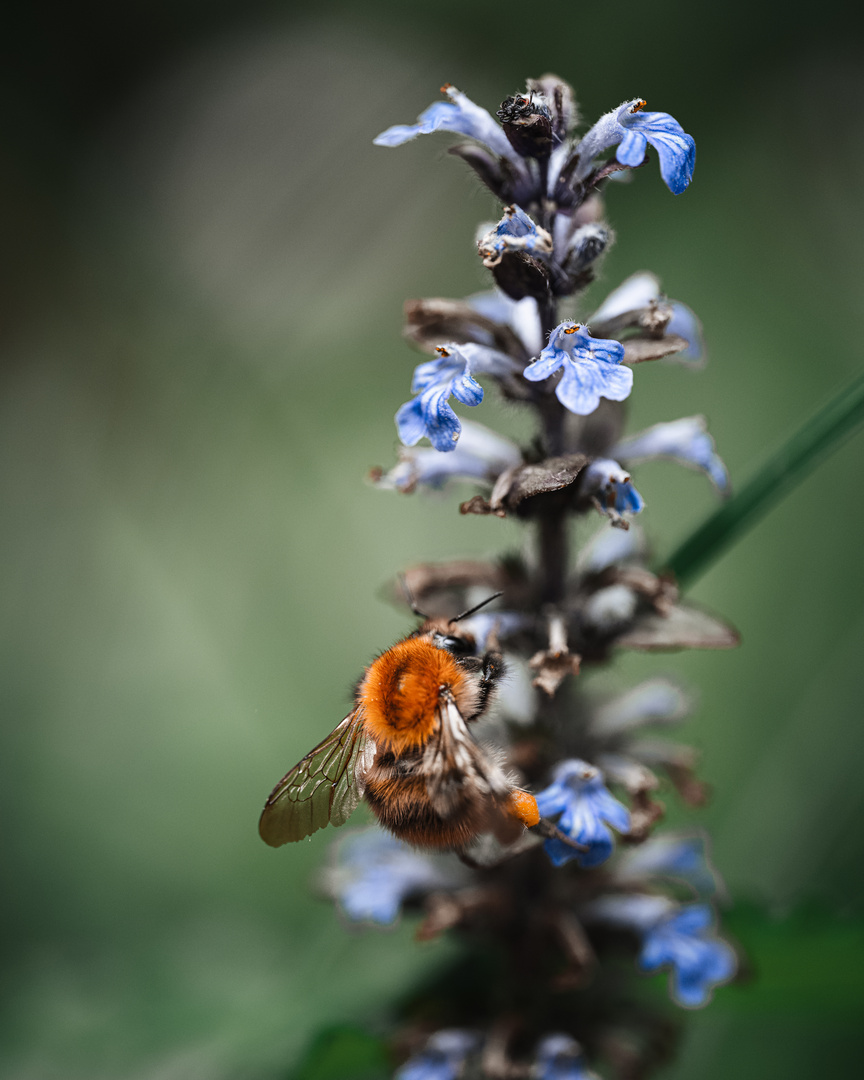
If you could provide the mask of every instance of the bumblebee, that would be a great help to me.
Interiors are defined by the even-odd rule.
[[[374,659],[357,685],[354,710],[327,737],[286,774],[270,794],[260,818],[259,833],[271,847],[302,839],[328,824],[343,825],[363,797],[383,827],[396,836],[418,847],[463,851],[478,835],[490,833],[503,843],[512,842],[527,828],[541,823],[533,795],[515,786],[492,755],[477,743],[468,727],[486,712],[503,669],[501,653],[494,648],[478,656],[475,638],[457,625],[495,597],[451,620],[425,618],[422,626]]]

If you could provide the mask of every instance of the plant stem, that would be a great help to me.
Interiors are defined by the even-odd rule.
[[[541,603],[559,605],[564,599],[569,560],[569,532],[566,512],[562,509],[555,513],[540,517],[537,524],[538,528],[540,596]],[[551,457],[561,455],[565,449],[565,410],[555,395],[547,391],[538,403],[538,414],[542,426],[543,442],[546,454]],[[546,342],[551,331],[557,323],[557,305],[551,295],[545,302],[537,301],[541,322],[542,342]]]
[[[823,460],[836,450],[864,419],[864,374],[861,374],[792,435],[781,448],[766,461],[740,490],[678,547],[664,565],[673,572],[680,586],[691,584],[729,544],[751,526]]]

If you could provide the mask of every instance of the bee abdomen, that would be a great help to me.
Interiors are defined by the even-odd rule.
[[[452,814],[445,818],[435,811],[428,797],[425,779],[421,776],[409,776],[392,766],[392,774],[388,776],[389,769],[374,766],[366,778],[365,799],[382,826],[405,841],[419,846],[449,849],[463,847],[472,839],[478,829],[471,803],[466,801],[463,805],[455,807]]]

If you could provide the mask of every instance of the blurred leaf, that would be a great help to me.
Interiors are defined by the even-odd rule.
[[[861,374],[796,431],[757,471],[747,484],[688,538],[669,558],[667,565],[681,585],[689,584],[739,535],[754,524],[813,469],[842,444],[864,419],[864,374]]]
[[[385,1041],[357,1027],[346,1025],[335,1025],[323,1029],[316,1035],[297,1068],[290,1075],[290,1080],[378,1080],[390,1076],[391,1064]]]
[[[742,1009],[752,1013],[763,1010],[820,1014],[835,1021],[860,1017],[861,1003],[864,999],[864,918],[843,918],[820,908],[803,908],[785,918],[775,918],[756,906],[742,905],[723,917],[722,926],[741,945],[746,955],[744,979],[718,994],[716,1007]]]

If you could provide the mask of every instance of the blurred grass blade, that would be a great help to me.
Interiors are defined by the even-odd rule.
[[[799,429],[756,473],[738,492],[677,548],[665,564],[665,568],[672,571],[682,587],[691,584],[729,544],[752,525],[847,438],[864,419],[864,373],[862,373]]]

